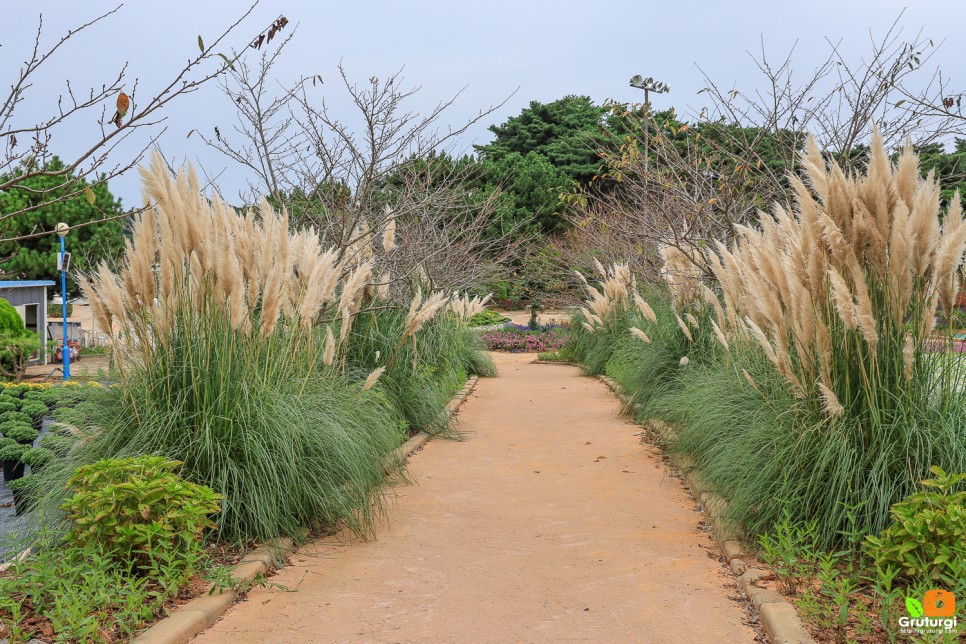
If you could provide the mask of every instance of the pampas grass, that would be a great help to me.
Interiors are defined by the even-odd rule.
[[[172,176],[157,153],[150,168],[141,170],[147,207],[133,222],[131,238],[115,271],[103,263],[82,285],[102,327],[110,333],[120,383],[109,391],[102,406],[89,408],[77,421],[99,431],[78,460],[155,453],[184,462],[184,477],[210,486],[227,497],[217,518],[222,539],[242,541],[298,534],[311,518],[334,525],[341,522],[366,533],[379,506],[386,457],[400,442],[407,428],[425,424],[440,432],[447,425],[446,403],[470,367],[487,370],[476,343],[461,334],[454,316],[447,314],[446,333],[432,322],[452,299],[443,293],[416,294],[409,317],[393,310],[390,302],[373,302],[381,285],[373,282],[375,240],[366,222],[360,222],[347,249],[323,249],[315,230],[290,231],[287,215],[262,200],[257,209],[240,215],[218,198],[205,199],[190,168]],[[431,390],[421,415],[413,412],[415,391],[385,394],[402,381]],[[448,338],[447,342],[420,347],[425,360],[415,351],[424,329],[432,339]],[[480,300],[456,296],[464,312],[479,306]],[[391,223],[381,238],[386,253],[394,244]],[[357,357],[373,344],[377,349],[362,362]]]
[[[630,394],[640,421],[659,418],[678,425],[669,447],[691,456],[707,482],[729,500],[729,517],[753,533],[768,530],[783,517],[816,523],[821,545],[841,544],[889,525],[889,507],[915,490],[933,464],[952,472],[966,470],[966,372],[959,354],[941,349],[952,347],[952,338],[935,332],[936,313],[950,320],[960,285],[966,241],[966,225],[956,196],[941,214],[938,185],[933,177],[921,178],[914,150],[906,147],[893,164],[878,135],[873,135],[867,172],[848,176],[810,141],[802,158],[803,177],[789,177],[794,209],[776,207],[772,214],[761,213],[756,226],[742,226],[732,243],[714,242],[703,256],[662,248],[667,300],[649,298],[659,314],[655,325],[632,291],[635,311],[628,311],[615,288],[589,286],[583,326],[575,325],[574,355],[588,373],[608,373]],[[639,341],[635,328],[647,333],[650,344]],[[687,359],[686,370],[675,366]]]

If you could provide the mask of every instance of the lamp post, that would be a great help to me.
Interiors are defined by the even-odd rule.
[[[68,336],[68,323],[67,302],[66,279],[67,266],[65,248],[65,237],[69,230],[69,226],[62,222],[57,224],[55,228],[56,232],[60,238],[60,247],[59,266],[61,270],[62,302],[63,326],[63,346],[62,350],[63,368],[63,379],[66,383],[70,378],[70,350]]]
[[[663,82],[655,81],[652,76],[645,79],[640,75],[635,75],[630,80],[629,85],[633,87],[644,90],[645,128],[645,172],[648,172],[649,152],[649,130],[647,118],[649,117],[649,92],[661,93],[665,93],[669,92],[669,86]]]

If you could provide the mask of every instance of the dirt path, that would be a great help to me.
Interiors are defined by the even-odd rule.
[[[534,356],[501,354],[496,357],[501,377],[482,380],[459,415],[465,442],[434,440],[411,458],[410,470],[418,485],[398,487],[388,522],[379,528],[376,541],[346,543],[334,538],[305,548],[271,581],[300,589],[293,593],[258,589],[195,642],[562,642],[566,641],[735,644],[755,641],[754,631],[745,624],[742,605],[728,598],[735,593],[733,581],[709,552],[711,541],[698,529],[699,515],[678,481],[667,476],[659,457],[637,441],[637,427],[617,418],[618,404],[600,382],[581,377],[572,366],[528,364]]]

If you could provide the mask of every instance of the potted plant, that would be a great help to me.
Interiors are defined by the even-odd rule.
[[[25,464],[21,461],[21,457],[30,447],[14,442],[8,444],[0,449],[0,462],[2,462],[4,478],[8,483],[23,477],[25,470]]]
[[[41,436],[39,443],[39,447],[46,448],[53,452],[56,456],[63,457],[68,455],[76,442],[76,440],[73,436],[59,435],[52,433]]]
[[[32,423],[32,420],[29,415],[23,413],[18,411],[8,411],[6,412],[0,413],[0,424],[11,421],[19,421],[28,424]]]
[[[21,457],[22,462],[31,468],[32,473],[42,468],[55,458],[55,454],[52,450],[41,447],[28,449]]]
[[[15,398],[21,398],[23,393],[27,388],[23,385],[9,385],[4,387],[4,393],[9,396]]]
[[[18,479],[12,480],[7,483],[7,487],[12,493],[15,511],[15,515],[19,516],[26,512],[28,501],[28,491],[33,482],[33,477],[28,475]]]
[[[26,423],[12,422],[8,422],[0,424],[0,430],[5,438],[13,439],[16,442],[30,447],[37,438],[39,434],[38,430]]]
[[[47,405],[38,400],[25,400],[20,410],[23,414],[30,416],[33,427],[39,431],[42,427],[43,418],[49,410]]]

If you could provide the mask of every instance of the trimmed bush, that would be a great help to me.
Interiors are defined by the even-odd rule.
[[[56,456],[54,452],[45,448],[40,447],[27,450],[21,457],[21,461],[28,466],[32,468],[40,468],[51,462]]]
[[[35,400],[28,400],[30,401],[25,401],[21,407],[20,412],[29,416],[32,421],[37,421],[43,418],[49,411],[48,406],[42,402]]]
[[[8,411],[0,414],[0,424],[13,421],[20,422],[28,424],[32,424],[32,418],[27,414],[17,411]]]
[[[38,446],[42,448],[48,449],[58,456],[62,457],[68,455],[77,442],[76,438],[72,437],[64,436],[53,434],[46,434],[40,438]]]
[[[38,430],[27,424],[16,422],[8,422],[0,424],[0,432],[7,438],[13,439],[19,443],[30,444],[37,438],[39,434]]]
[[[23,454],[31,447],[18,443],[14,443],[12,444],[8,444],[1,448],[0,449],[0,461],[20,461]]]

